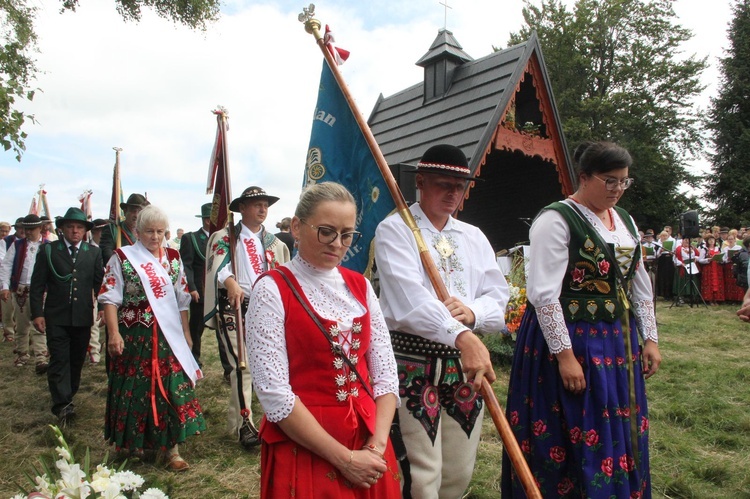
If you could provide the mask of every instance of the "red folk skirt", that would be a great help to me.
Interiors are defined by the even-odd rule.
[[[288,499],[292,497],[302,499],[324,498],[337,499],[388,499],[401,497],[399,468],[390,440],[384,454],[388,468],[381,478],[375,485],[368,489],[354,487],[332,464],[293,441],[286,439],[269,443],[263,438],[261,448],[261,499]],[[369,435],[367,428],[361,418],[357,417],[358,422],[353,429],[345,422],[353,416],[348,407],[307,407],[319,421],[323,411],[330,421],[340,421],[339,434],[333,437],[350,449],[357,450],[361,449]],[[265,428],[261,427],[262,436]]]
[[[721,263],[712,261],[707,264],[701,266],[701,294],[704,300],[710,302],[723,302],[725,299],[725,293],[724,272]]]
[[[722,264],[725,284],[725,300],[732,302],[742,302],[745,293],[744,289],[737,285],[737,281],[732,272],[732,262]]]

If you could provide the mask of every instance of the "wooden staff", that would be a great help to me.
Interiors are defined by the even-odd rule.
[[[306,31],[313,35],[346,99],[375,159],[379,169],[394,200],[398,212],[406,225],[413,233],[423,266],[438,297],[442,302],[449,298],[447,289],[430,254],[429,250],[380,149],[370,129],[358,109],[356,103],[344,81],[337,64],[327,48],[320,32],[321,24],[314,16],[314,5],[310,4],[299,16],[299,20],[305,24]],[[483,378],[481,393],[487,403],[488,410],[500,435],[507,453],[528,497],[536,499],[542,498],[536,483],[504,413],[488,381]]]
[[[114,197],[116,205],[115,208],[115,219],[114,221],[116,229],[116,233],[115,248],[121,248],[122,239],[121,234],[121,222],[119,201],[121,197],[120,186],[121,186],[120,179],[120,153],[123,149],[118,147],[113,147],[116,153],[115,174],[114,188],[115,192]]]

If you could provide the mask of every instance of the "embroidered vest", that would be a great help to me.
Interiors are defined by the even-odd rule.
[[[368,393],[371,387],[364,388],[356,375],[348,372],[346,365],[333,351],[327,340],[294,295],[282,277],[275,270],[264,274],[273,278],[279,289],[285,311],[285,334],[289,367],[289,383],[293,391],[313,414],[326,431],[335,438],[345,432],[342,421],[332,420],[325,417],[326,407],[341,408],[351,408],[361,417],[371,434],[375,431],[376,410],[375,403]],[[351,335],[352,344],[348,355],[363,380],[370,380],[365,355],[370,345],[370,313],[368,308],[364,315],[354,319]],[[365,278],[360,274],[339,266],[341,274],[347,286],[357,300],[367,309],[367,288]],[[266,442],[271,443],[289,439],[275,423],[268,422],[264,415],[260,433]],[[284,271],[310,309],[315,313],[294,275],[285,267],[280,267],[278,271]],[[337,324],[316,314],[317,318],[335,339],[338,329]]]
[[[149,302],[143,287],[144,286],[133,265],[119,247],[114,251],[121,263],[123,282],[123,294],[122,303],[118,311],[118,322],[128,327],[138,325],[145,327],[152,327],[154,320],[154,315],[150,308]],[[178,251],[172,248],[164,248],[169,263],[167,271],[174,285],[179,277],[180,256]]]
[[[21,239],[16,239],[13,243],[15,246],[15,251],[9,288],[11,292],[16,292],[20,283],[20,278],[26,258],[27,248],[27,241],[26,237]],[[46,238],[41,238],[39,248],[40,250],[42,244],[49,242]]]
[[[575,212],[573,208],[562,202],[555,202],[545,208],[554,210],[561,214],[567,223],[570,231],[569,253],[567,269],[563,280],[560,301],[567,322],[573,322],[581,320],[593,323],[601,321],[613,322],[623,316],[623,306],[617,295],[618,280],[616,267],[619,263],[610,259],[606,251],[600,245],[605,244],[593,226]],[[637,247],[625,279],[629,283],[639,262],[641,252]],[[615,208],[631,234],[635,234],[635,228],[630,217],[624,209]],[[615,249],[610,245],[613,255]]]

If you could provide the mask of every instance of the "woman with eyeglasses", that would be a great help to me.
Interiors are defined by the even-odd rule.
[[[398,401],[398,383],[395,360],[387,327],[371,284],[360,274],[339,266],[347,252],[361,236],[356,230],[356,206],[352,195],[340,184],[325,182],[307,188],[303,191],[290,226],[299,250],[292,261],[261,276],[253,287],[246,319],[248,357],[258,398],[265,412],[261,425],[261,497],[331,497],[372,498],[401,497],[398,467],[389,439],[389,431]]]
[[[633,181],[628,175],[633,160],[627,151],[614,143],[599,142],[583,144],[575,151],[579,189],[567,199],[547,206],[536,218],[530,232],[530,263],[527,284],[528,307],[518,332],[507,402],[507,416],[535,477],[546,497],[651,497],[648,442],[649,423],[644,381],[657,371],[662,360],[659,352],[651,285],[641,258],[640,240],[634,220],[616,204]],[[502,480],[503,498],[525,497],[522,487],[510,470],[509,459],[504,454]]]

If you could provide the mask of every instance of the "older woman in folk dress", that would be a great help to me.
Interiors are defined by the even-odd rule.
[[[112,358],[108,376],[108,389],[105,419],[105,438],[119,450],[138,456],[145,450],[163,451],[167,467],[175,471],[185,471],[190,465],[179,455],[178,446],[189,436],[205,430],[205,422],[193,386],[202,374],[191,353],[187,311],[191,299],[178,251],[163,246],[168,217],[159,209],[149,205],[139,213],[136,224],[138,240],[134,245],[117,248],[107,264],[103,286],[98,299],[103,310],[108,332],[108,351]]]
[[[265,412],[261,427],[261,497],[391,498],[400,496],[400,476],[388,435],[398,400],[398,385],[395,360],[387,328],[371,285],[362,275],[338,266],[348,250],[360,236],[356,229],[356,206],[350,193],[341,185],[328,182],[310,186],[303,192],[292,222],[292,232],[298,243],[298,253],[292,261],[263,275],[255,284],[246,317],[248,355],[257,395]]]

